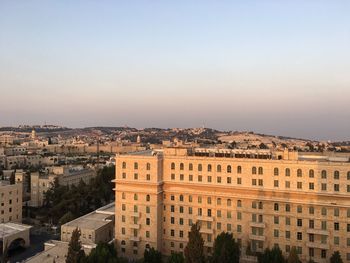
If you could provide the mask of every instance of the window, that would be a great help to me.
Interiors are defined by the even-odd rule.
[[[202,182],[202,175],[199,175],[198,178],[198,182]]]
[[[339,184],[334,184],[334,190],[335,192],[339,192],[340,188]]]
[[[279,181],[278,180],[274,180],[274,187],[279,187]]]
[[[302,240],[302,232],[297,232],[297,240]]]
[[[134,169],[137,170],[138,168],[138,163],[136,161],[134,164]]]
[[[314,220],[309,220],[309,228],[314,229]]]
[[[279,211],[279,204],[278,203],[274,203],[274,211]]]
[[[184,164],[182,163],[180,163],[180,170],[184,170]]]
[[[259,179],[258,181],[258,185],[261,186],[263,186],[263,179]]]
[[[309,214],[314,214],[314,207],[312,206],[310,207],[309,208]]]
[[[149,202],[150,200],[150,195],[146,195],[146,201]]]
[[[299,169],[297,171],[297,177],[302,177],[302,171],[303,170]]]
[[[122,178],[125,179],[126,179],[126,173],[124,171],[122,174]]]
[[[122,165],[122,169],[126,169],[126,162],[123,162]]]
[[[207,177],[207,182],[210,183],[212,182],[212,177],[210,176]]]
[[[278,168],[274,168],[274,176],[278,176],[279,174],[279,169]]]
[[[252,185],[255,186],[257,185],[257,179],[252,179]]]
[[[171,176],[171,180],[175,180],[175,174],[172,173]]]
[[[221,165],[217,165],[217,172],[221,172]]]
[[[321,178],[324,179],[328,178],[327,177],[327,171],[326,170],[322,170],[321,174]]]
[[[151,174],[147,174],[146,176],[146,180],[150,181],[151,180],[150,175]]]
[[[322,191],[326,191],[327,189],[327,184],[326,183],[322,183],[321,185],[321,189]]]
[[[290,235],[291,237],[290,232],[291,231],[286,231],[285,234],[286,239],[290,239]]]
[[[150,225],[150,218],[146,218],[146,225]]]
[[[339,222],[334,222],[334,229],[335,231],[339,231]]]
[[[243,167],[239,166],[237,168],[237,174],[241,174],[242,172],[242,168]],[[349,175],[350,173],[350,172],[348,173]],[[349,178],[349,180],[350,180],[350,179]]]
[[[237,207],[242,207],[242,201],[241,200],[237,200]]]
[[[138,200],[138,195],[136,194],[134,194],[134,199],[135,201]]]
[[[263,168],[261,167],[258,168],[258,173],[259,175],[263,175]]]
[[[334,178],[335,180],[339,180],[340,175],[339,171],[334,171]]]
[[[221,183],[221,177],[219,175],[217,178],[217,183]]]
[[[221,205],[221,198],[218,198],[217,201],[217,205]]]
[[[211,197],[207,197],[207,203],[210,204],[213,202],[210,200],[212,200]]]
[[[350,180],[350,171],[348,171],[347,174],[347,180]]]
[[[302,227],[302,219],[297,219],[297,225],[298,227]]]
[[[228,199],[227,202],[227,206],[231,206],[232,204],[231,199]]]
[[[256,167],[252,167],[252,173],[253,175],[257,174],[257,168]]]
[[[290,187],[290,181],[285,181],[285,188],[289,189]]]
[[[212,165],[210,164],[208,164],[207,169],[208,172],[211,172],[212,170]]]
[[[191,162],[189,165],[189,170],[192,171],[193,169],[193,164]]]
[[[122,195],[122,199],[126,199],[126,195],[123,191]]]
[[[326,250],[322,249],[324,250],[321,250],[321,258],[326,258],[327,256]]]
[[[285,176],[289,177],[290,175],[290,170],[291,169],[287,168],[285,170]]]
[[[237,185],[241,185],[242,183],[242,179],[243,178],[239,177],[237,179]]]
[[[202,171],[202,164],[198,164],[198,171]]]
[[[227,167],[227,173],[231,173],[232,172],[232,168],[229,164]]]
[[[285,208],[286,212],[290,212],[290,204],[286,204]]]
[[[327,210],[324,206],[321,210],[321,214],[324,216],[328,215],[327,214]]]
[[[151,168],[151,167],[150,163],[147,163],[146,166],[146,170],[150,170]]]
[[[309,176],[310,178],[314,178],[314,170],[310,169],[312,170],[309,170]]]
[[[232,182],[232,181],[231,177],[227,177],[227,184],[231,184]]]
[[[297,211],[298,213],[302,213],[302,206],[300,205],[297,206]]]
[[[297,189],[302,189],[302,182],[297,182]]]
[[[279,237],[279,230],[275,229],[274,230],[274,237],[277,238]]]
[[[335,208],[334,211],[334,216],[337,217],[339,216],[339,211],[340,213],[339,208]]]
[[[314,190],[314,184],[315,183],[311,182],[309,184],[309,190]]]
[[[193,181],[193,175],[191,173],[189,176],[189,181]]]
[[[134,173],[134,180],[138,180],[138,174],[136,173]]]
[[[274,224],[279,224],[279,217],[278,216],[274,216]]]

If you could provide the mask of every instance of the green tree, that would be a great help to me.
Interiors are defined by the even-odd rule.
[[[298,256],[296,248],[293,246],[291,249],[290,253],[287,259],[287,263],[300,263],[300,260]]]
[[[99,243],[96,248],[92,249],[91,253],[87,257],[86,262],[89,263],[118,263],[117,251],[116,250],[114,244],[100,243]]]
[[[269,248],[265,249],[265,251],[261,254],[258,255],[258,263],[284,263],[285,261],[282,252],[278,246],[275,246],[274,248],[270,250]]]
[[[185,262],[188,263],[203,263],[205,262],[204,249],[204,241],[200,233],[200,227],[198,223],[197,221],[197,223],[192,225],[191,230],[189,234],[189,240],[186,247],[185,248]]]
[[[71,239],[68,246],[68,251],[66,261],[66,263],[78,263],[83,262],[85,258],[85,254],[81,244],[80,237],[81,233],[79,229],[77,227],[72,233]]]
[[[184,257],[182,253],[172,253],[168,260],[168,263],[184,263],[185,261]]]
[[[144,263],[162,263],[162,256],[160,252],[153,248],[149,248],[151,249],[145,249],[144,254]]]
[[[330,259],[330,263],[343,263],[343,261],[339,252],[340,251],[335,251],[332,255]]]
[[[66,213],[59,219],[59,224],[62,225],[75,219],[75,218],[74,214],[70,211]]]
[[[217,236],[214,243],[214,247],[213,251],[212,260],[213,263],[239,263],[240,255],[240,249],[238,244],[233,237],[233,235],[228,233],[223,232]]]

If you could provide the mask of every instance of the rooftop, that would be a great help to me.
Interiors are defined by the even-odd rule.
[[[3,239],[4,237],[19,233],[23,231],[27,230],[31,228],[31,226],[15,223],[7,222],[9,223],[1,223],[0,226],[0,239]]]
[[[88,214],[78,218],[63,225],[63,226],[67,227],[71,227],[83,229],[96,230],[112,221],[114,216],[115,207],[114,203],[112,203]]]

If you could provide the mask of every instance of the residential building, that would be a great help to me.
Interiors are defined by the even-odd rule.
[[[14,222],[18,222],[18,223],[22,222],[22,184],[20,183],[15,184],[11,184],[7,181],[0,181],[0,223]]]

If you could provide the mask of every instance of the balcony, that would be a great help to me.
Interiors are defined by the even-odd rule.
[[[134,237],[136,236],[131,236],[130,239],[130,241],[138,242],[142,240],[141,239],[140,236]]]
[[[252,227],[265,228],[266,227],[266,223],[262,222],[251,222],[253,221],[249,222],[250,227]]]
[[[200,231],[200,233],[205,234],[214,234],[214,229],[207,229],[201,228]]]
[[[206,221],[213,222],[214,220],[214,218],[212,217],[206,216],[200,215],[202,216],[197,216],[197,220],[200,221]]]
[[[327,236],[329,235],[329,231],[327,230],[318,229],[314,229],[309,228],[306,232],[309,234],[323,235],[327,235]]]
[[[249,237],[249,239],[254,240],[261,241],[265,241],[266,237],[265,239],[265,236],[259,236],[252,234],[250,234]]]
[[[330,245],[327,243],[324,244],[319,242],[307,242],[306,246],[309,247],[313,248],[324,249],[326,250],[330,248]]]
[[[140,217],[140,212],[135,212],[134,210],[130,210],[129,213],[130,216],[133,217]]]
[[[130,227],[132,229],[140,229],[140,224],[131,224]]]

